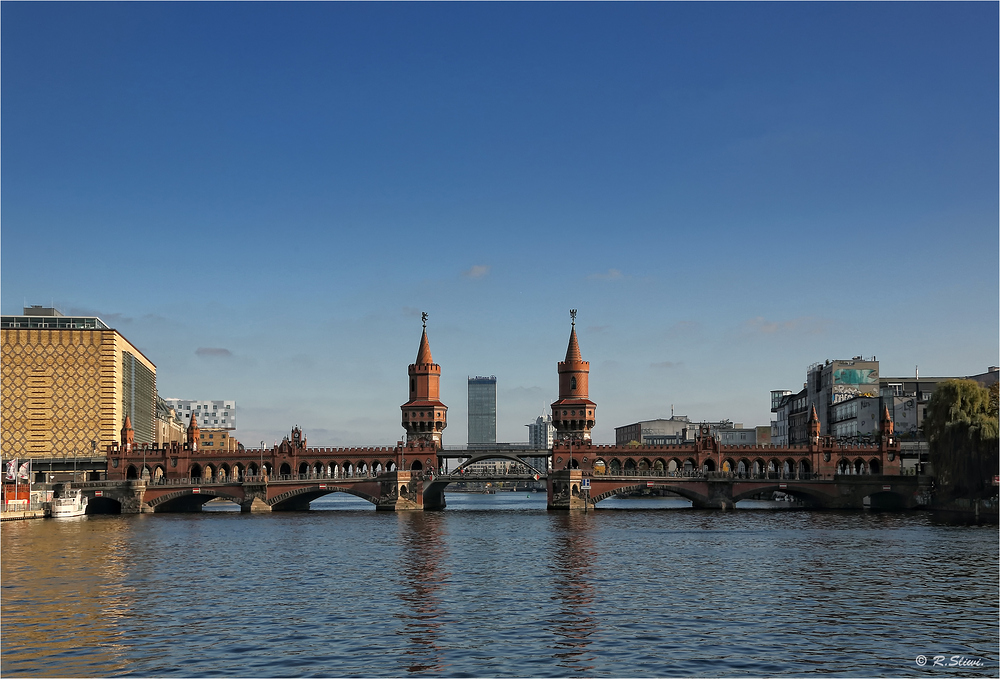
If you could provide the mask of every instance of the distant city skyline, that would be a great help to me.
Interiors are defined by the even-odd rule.
[[[467,377],[485,369],[499,378],[497,440],[516,442],[555,399],[573,307],[583,359],[590,362],[590,398],[598,404],[594,442],[613,443],[615,426],[682,413],[696,420],[768,424],[771,390],[800,390],[806,366],[822,360],[878,355],[882,375],[967,376],[999,363],[998,102],[996,3],[572,3],[538,4],[3,3],[0,7],[0,118],[6,132],[0,154],[0,312],[19,315],[24,304],[55,306],[68,315],[101,317],[154,363],[159,395],[189,399],[232,399],[241,405],[237,438],[249,446],[281,439],[298,423],[313,445],[390,445],[404,437],[399,408],[407,399],[407,367],[416,357],[423,312],[448,414],[445,445],[467,441]]]

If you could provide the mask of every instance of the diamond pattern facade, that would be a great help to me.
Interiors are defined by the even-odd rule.
[[[90,457],[93,443],[97,441],[97,455],[103,455],[104,447],[118,439],[127,406],[135,407],[139,418],[152,421],[155,415],[155,367],[115,330],[35,329],[5,329],[1,330],[0,357],[2,376],[0,383],[0,443],[4,457],[39,458]],[[154,376],[153,395],[149,403],[127,404],[124,388],[123,364],[128,353]],[[141,441],[137,430],[136,443],[152,442],[152,437]]]

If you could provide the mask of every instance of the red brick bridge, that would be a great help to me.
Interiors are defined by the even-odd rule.
[[[739,500],[780,490],[816,507],[861,508],[865,499],[903,507],[913,506],[921,481],[902,475],[899,443],[895,438],[888,410],[883,408],[878,445],[844,447],[822,433],[815,407],[808,421],[809,443],[795,446],[724,446],[702,425],[692,442],[668,446],[629,445],[607,446],[591,444],[591,430],[595,426],[597,404],[588,398],[589,362],[583,360],[576,333],[575,311],[565,360],[558,363],[559,397],[551,406],[558,441],[551,450],[520,450],[512,448],[445,450],[441,439],[447,424],[447,407],[440,399],[439,381],[442,367],[433,361],[426,332],[426,317],[415,363],[408,366],[409,400],[401,406],[401,423],[408,437],[391,447],[309,448],[300,427],[271,449],[222,451],[199,449],[199,428],[193,413],[185,442],[159,447],[137,446],[127,417],[119,441],[108,447],[105,487],[85,486],[99,507],[117,504],[122,512],[198,510],[209,498],[220,497],[238,503],[244,511],[306,510],[312,500],[332,492],[346,492],[371,502],[380,510],[444,509],[447,485],[465,479],[461,474],[443,474],[446,460],[460,458],[466,465],[482,459],[511,459],[524,478],[546,479],[549,509],[587,510],[611,495],[647,489],[668,491],[689,499],[697,507],[731,508]],[[545,469],[531,468],[529,460],[546,457]],[[514,480],[517,476],[508,475],[477,480]]]
[[[915,506],[923,477],[901,475],[898,443],[888,438],[878,445],[842,447],[829,438],[815,436],[807,446],[722,446],[705,428],[693,443],[670,446],[602,446],[580,441],[557,443],[551,451],[506,448],[448,451],[423,443],[380,448],[309,448],[297,427],[289,438],[270,450],[198,451],[177,444],[162,448],[110,446],[108,452],[108,481],[96,505],[117,501],[122,512],[195,511],[212,498],[223,498],[239,504],[243,511],[307,510],[311,501],[333,492],[345,492],[374,504],[381,511],[440,509],[446,507],[445,490],[452,483],[471,480],[484,481],[545,480],[550,509],[588,510],[609,497],[630,492],[667,491],[689,500],[697,508],[731,508],[741,500],[779,491],[799,499],[804,505],[819,508],[862,508],[867,497],[869,504],[902,508]],[[514,473],[471,477],[464,473],[471,463],[491,458],[518,462]],[[443,473],[446,459],[465,460],[455,472]],[[548,457],[546,469],[532,468],[526,460]],[[100,483],[88,484],[87,493],[103,490]]]

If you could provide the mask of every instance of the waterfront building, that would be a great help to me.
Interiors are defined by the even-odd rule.
[[[811,407],[816,409],[821,429],[821,435],[830,435],[834,417],[832,407],[836,404],[857,397],[879,397],[879,365],[875,356],[864,360],[861,355],[850,359],[828,360],[810,365],[807,369],[807,378],[801,391],[796,393],[786,390],[771,390],[771,412],[775,415],[771,423],[772,442],[777,445],[805,445],[809,437],[807,426]]]
[[[164,400],[168,407],[174,408],[179,418],[186,422],[192,414],[197,416],[200,425],[206,428],[225,430],[236,430],[237,408],[234,400],[191,400],[175,398],[166,398]]]
[[[938,385],[947,380],[970,379],[985,385],[995,383],[1000,375],[1000,368],[991,366],[987,372],[969,376],[921,377],[917,368],[910,377],[884,377],[879,375],[877,361],[874,356],[866,360],[858,355],[852,359],[815,363],[807,369],[807,380],[800,392],[794,394],[786,390],[771,391],[773,419],[771,423],[772,441],[775,445],[806,445],[809,439],[807,424],[810,408],[816,407],[822,436],[829,436],[845,446],[876,442],[882,433],[881,426],[883,410],[887,410],[893,423],[894,435],[900,442],[904,468],[911,469],[927,462],[929,449],[921,430],[926,407]]]
[[[725,445],[757,445],[757,428],[743,428],[742,422],[735,424],[728,420],[713,422],[693,423],[687,415],[672,415],[669,419],[659,419],[642,421],[615,428],[617,446],[636,445],[678,445],[694,442],[702,427],[707,427],[710,435]]]
[[[552,423],[552,419],[551,415],[540,415],[534,422],[527,425],[528,429],[528,448],[551,450],[553,444],[555,439],[556,431]],[[535,468],[542,471],[547,470],[549,462],[548,456],[544,457],[534,457],[526,458],[527,462]]]
[[[442,447],[442,434],[447,425],[447,406],[440,401],[440,385],[441,366],[433,362],[426,331],[427,313],[422,314],[423,330],[415,363],[408,366],[409,386],[409,400],[401,406],[402,423],[407,435],[407,444],[415,444],[419,442],[431,443],[436,448]]]
[[[199,425],[199,444],[202,449],[237,450],[240,444],[232,434],[236,427],[237,406],[234,400],[192,400],[173,398],[164,399],[166,404],[174,409],[182,422],[190,420],[192,416],[196,417]]]
[[[103,450],[116,440],[127,415],[134,429],[136,442],[153,444],[156,436],[156,366],[121,334],[97,317],[69,317],[53,308],[34,306],[24,308],[23,316],[0,316],[0,345],[2,349],[3,379],[0,385],[0,418],[3,422],[0,444],[5,458],[29,458],[46,463],[45,469],[76,469],[93,475],[105,467]]]
[[[694,441],[699,426],[692,423],[689,417],[684,415],[673,415],[668,419],[662,418],[637,422],[615,428],[616,445],[622,446],[631,444],[660,445],[674,445]]]
[[[575,330],[576,309],[571,311],[572,325],[565,360],[558,363],[559,385],[559,398],[551,404],[553,423],[559,440],[574,440],[591,441],[591,431],[596,423],[596,404],[589,399],[589,362],[583,360]]]
[[[543,415],[536,418],[535,422],[525,425],[528,429],[528,447],[539,449],[551,449],[553,443],[555,438],[555,429],[552,423],[552,419],[551,415]]]
[[[164,399],[157,397],[157,404],[154,442],[157,447],[172,443],[183,443],[185,435],[185,429],[183,421],[177,411],[166,403]]]
[[[491,445],[496,443],[496,421],[497,417],[496,396],[496,385],[497,381],[495,376],[483,377],[478,376],[473,378],[468,378],[468,443],[470,447],[478,445]]]

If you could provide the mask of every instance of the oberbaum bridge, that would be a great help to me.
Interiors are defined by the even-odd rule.
[[[738,501],[781,491],[807,507],[832,509],[913,508],[922,489],[922,477],[901,474],[900,448],[887,407],[883,410],[878,444],[845,446],[822,435],[815,407],[810,415],[808,445],[722,445],[703,424],[693,441],[675,445],[594,445],[591,440],[597,404],[588,398],[589,362],[583,360],[576,335],[574,309],[565,360],[558,362],[559,398],[550,405],[557,440],[551,449],[443,449],[441,436],[447,424],[447,407],[439,398],[440,365],[433,362],[426,331],[426,313],[415,363],[408,366],[409,400],[401,406],[401,422],[407,437],[392,447],[311,448],[299,427],[271,450],[200,451],[197,418],[192,414],[184,444],[172,443],[160,448],[135,444],[130,420],[126,418],[119,442],[107,446],[107,480],[74,484],[89,497],[90,511],[132,513],[200,511],[203,504],[218,497],[239,504],[243,512],[308,510],[311,501],[336,491],[351,494],[387,511],[438,510],[446,507],[445,490],[452,482],[545,481],[548,510],[589,511],[607,497],[637,492],[666,491],[691,501],[694,508],[732,509]],[[478,474],[471,480],[465,468],[482,460],[516,461],[513,473]],[[547,458],[545,468],[534,468],[528,461]],[[461,462],[454,470],[445,471],[448,459]]]

